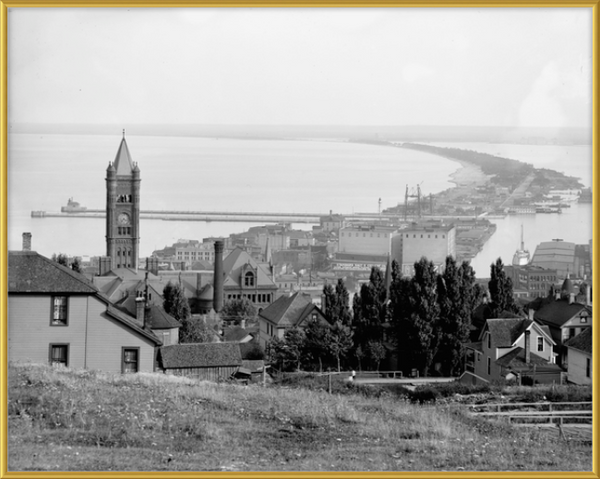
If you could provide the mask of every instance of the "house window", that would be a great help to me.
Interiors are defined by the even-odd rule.
[[[590,358],[586,358],[586,377],[589,378],[591,377],[591,360]]]
[[[569,338],[570,338],[574,337],[576,333],[575,328],[569,328]]]
[[[487,360],[487,374],[490,375],[491,375],[491,358],[488,357]]]
[[[49,349],[49,361],[52,366],[60,365],[68,368],[69,344],[50,344]]]
[[[254,285],[254,273],[252,272],[246,272],[244,276],[244,285],[247,287],[253,287]]]
[[[52,299],[52,314],[51,325],[67,326],[68,322],[68,298],[65,296],[53,296]]]
[[[134,373],[138,372],[139,368],[139,348],[126,348],[124,347],[122,351],[122,373]]]
[[[543,352],[544,350],[544,342],[543,337],[537,337],[537,351],[539,352]]]
[[[489,333],[487,333],[487,348],[490,349],[491,349],[491,334]]]

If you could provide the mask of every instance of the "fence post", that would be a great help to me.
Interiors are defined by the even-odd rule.
[[[328,390],[329,394],[332,394],[332,386],[331,373],[329,373],[328,376]]]

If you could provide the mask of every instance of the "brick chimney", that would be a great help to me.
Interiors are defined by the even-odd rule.
[[[151,257],[146,258],[146,270],[153,274],[154,275],[158,275],[158,265],[159,261],[157,257],[153,256]]]
[[[214,244],[215,255],[213,284],[214,288],[213,304],[213,308],[218,314],[221,310],[223,305],[223,286],[224,282],[223,271],[223,255],[224,245],[222,240],[217,240]]]
[[[137,297],[135,301],[136,301],[136,318],[137,322],[141,325],[142,329],[145,325],[145,308],[146,302],[144,297]]]
[[[25,251],[31,251],[31,242],[32,234],[29,232],[24,232],[22,235],[22,250]]]
[[[524,333],[525,337],[525,343],[524,347],[525,351],[525,362],[526,364],[530,364],[531,360],[531,356],[530,337],[530,330],[526,330]]]
[[[534,318],[534,315],[535,311],[533,309],[529,309],[528,312],[528,319],[532,320],[533,322]]]
[[[111,257],[107,256],[104,256],[99,258],[99,276],[102,276],[106,274],[111,271],[112,268]]]
[[[575,299],[575,295],[574,293],[570,293],[569,296],[569,304],[573,304]]]

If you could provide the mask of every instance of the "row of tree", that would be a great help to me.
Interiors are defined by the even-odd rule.
[[[474,310],[480,306],[486,297],[485,289],[477,283],[474,271],[468,262],[458,264],[450,255],[446,260],[441,274],[433,263],[424,258],[414,264],[414,275],[410,277],[403,276],[395,260],[384,274],[379,268],[372,268],[369,281],[362,285],[350,308],[349,294],[342,279],[334,286],[327,284],[323,290],[324,312],[330,326],[312,320],[304,330],[295,328],[287,331],[283,338],[273,338],[267,346],[267,356],[277,365],[284,368],[319,368],[332,363],[339,369],[342,363],[350,367],[378,369],[382,360],[389,356],[395,358],[392,367],[408,373],[416,369],[421,374],[457,375],[462,370],[465,343],[469,340]],[[502,312],[518,313],[512,293],[512,281],[504,273],[502,261],[498,259],[491,267],[491,279],[488,284],[489,297],[484,307],[483,318],[498,317]]]

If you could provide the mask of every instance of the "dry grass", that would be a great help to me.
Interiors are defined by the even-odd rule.
[[[157,374],[117,375],[86,371],[73,371],[37,365],[12,364],[9,373],[9,470],[62,470],[83,471],[118,470],[261,471],[360,470],[364,471],[515,470],[591,470],[592,445],[579,441],[557,441],[556,436],[536,429],[521,429],[472,417],[459,408],[444,406],[420,406],[389,397],[367,398],[361,395],[330,395],[322,391],[216,384]]]

